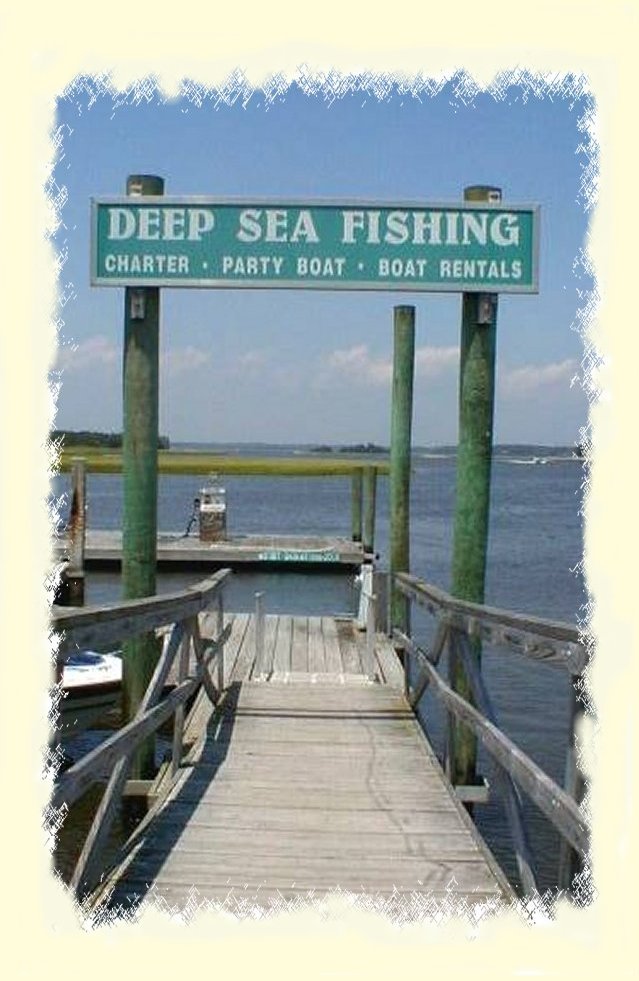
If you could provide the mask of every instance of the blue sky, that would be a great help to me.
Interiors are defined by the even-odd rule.
[[[541,205],[540,294],[499,298],[495,437],[498,442],[574,443],[586,422],[588,403],[579,381],[584,342],[573,325],[591,282],[574,263],[587,235],[587,216],[579,196],[583,170],[589,163],[578,124],[585,107],[562,96],[537,98],[514,85],[501,100],[482,93],[466,106],[448,85],[434,97],[391,92],[383,101],[364,91],[330,101],[323,93],[309,97],[293,86],[273,102],[256,90],[248,101],[217,105],[212,98],[165,100],[158,91],[140,106],[105,94],[92,101],[79,89],[58,102],[57,125],[62,138],[54,179],[68,194],[55,244],[67,256],[60,275],[61,289],[72,298],[63,306],[58,363],[62,381],[55,424],[59,428],[121,430],[123,289],[89,287],[89,198],[123,193],[128,173],[154,173],[165,177],[165,194],[288,199],[336,198],[393,201],[460,201],[465,185],[483,183],[502,186],[504,202]],[[416,365],[413,437],[417,445],[457,441],[457,390],[461,297],[453,294],[164,289],[162,296],[160,400],[160,429],[174,441],[389,442],[393,306],[408,303],[416,307]]]

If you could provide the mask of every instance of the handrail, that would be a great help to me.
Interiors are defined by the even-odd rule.
[[[557,829],[582,855],[586,854],[588,839],[588,827],[578,806],[550,777],[508,737],[499,729],[495,722],[487,718],[475,707],[450,688],[428,659],[424,656],[422,663],[429,676],[433,689],[443,702],[445,706],[473,730],[496,761],[522,788],[540,808]],[[401,631],[394,631],[395,637],[414,652],[420,651]]]
[[[532,658],[561,663],[570,673],[573,681],[587,666],[587,652],[578,630],[566,624],[528,616],[457,599],[435,586],[406,573],[396,573],[395,584],[402,593],[438,618],[438,625],[431,652],[424,651],[403,631],[392,627],[391,634],[396,645],[404,650],[407,679],[409,656],[417,656],[422,668],[411,691],[406,684],[410,704],[415,710],[429,684],[448,712],[466,724],[476,735],[497,764],[522,884],[527,895],[537,891],[517,785],[526,793],[558,830],[563,840],[583,858],[587,855],[589,836],[588,825],[576,799],[553,780],[500,730],[470,643],[471,639],[487,639]],[[435,668],[447,643],[452,655],[460,661],[468,678],[475,706],[451,688]]]
[[[137,746],[175,714],[173,749],[169,784],[175,780],[183,751],[184,711],[185,702],[202,687],[211,702],[216,704],[223,686],[223,646],[230,634],[230,624],[223,628],[223,587],[230,570],[225,569],[180,593],[76,610],[53,610],[53,631],[63,634],[58,659],[64,661],[74,646],[88,642],[120,640],[173,623],[171,631],[165,636],[163,649],[150,682],[139,706],[135,718],[69,768],[57,781],[50,804],[51,812],[69,806],[111,768],[110,777],[70,882],[80,899],[95,885],[100,873],[98,858],[107,840],[126,782],[128,772]],[[218,635],[214,638],[201,638],[198,615],[215,601],[218,608],[217,625]],[[171,668],[177,658],[179,666],[177,685],[169,695],[162,697]],[[208,669],[214,659],[218,661],[217,688],[213,683]],[[194,672],[187,676],[190,647],[195,653],[197,665]]]
[[[77,608],[53,606],[51,624],[54,633],[63,634],[58,651],[58,660],[65,660],[75,647],[102,646],[127,639],[195,615],[209,607],[230,573],[230,569],[222,569],[210,577],[182,591],[103,605]]]
[[[525,656],[540,660],[562,663],[572,674],[581,674],[587,665],[587,653],[579,631],[576,627],[557,621],[553,621],[462,600],[452,596],[440,588],[425,582],[407,573],[397,573],[395,577],[397,588],[411,600],[426,608],[432,615],[444,615],[450,626],[455,627],[468,635],[506,646]]]

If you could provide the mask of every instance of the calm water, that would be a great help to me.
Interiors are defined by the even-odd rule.
[[[580,464],[566,456],[543,465],[520,462],[543,454],[535,449],[506,451],[494,460],[486,603],[575,624],[586,599],[583,580],[574,570],[582,558],[581,484],[583,475]],[[569,683],[564,671],[488,648],[483,653],[483,670],[497,715],[505,731],[558,782],[562,783],[568,727]],[[228,477],[223,480],[227,492],[229,533],[350,535],[350,480],[343,478]],[[449,589],[454,499],[455,456],[415,452],[413,463],[411,514],[411,572],[433,583]],[[226,607],[235,610],[251,610],[256,590],[265,591],[267,611],[324,614],[352,612],[358,600],[351,576],[235,573],[226,594]],[[160,477],[157,525],[163,531],[185,531],[193,501],[204,481],[205,475]],[[122,518],[121,479],[114,475],[88,475],[88,527],[120,528]],[[533,805],[527,805],[526,815],[542,889],[555,885],[558,837]],[[497,799],[476,809],[476,820],[486,840],[509,876],[515,875],[503,812]],[[389,515],[387,479],[378,481],[376,543],[380,567],[387,567]],[[87,603],[109,602],[119,598],[119,580],[113,573],[94,573],[87,580]],[[429,695],[422,701],[421,716],[436,749],[442,750],[442,714]],[[198,578],[197,573],[174,573],[160,576],[157,589],[170,591]],[[412,628],[419,641],[427,643],[431,628],[429,618],[416,612]],[[53,488],[55,495],[68,491],[68,477],[56,477]],[[480,753],[480,768],[492,783],[492,763]]]

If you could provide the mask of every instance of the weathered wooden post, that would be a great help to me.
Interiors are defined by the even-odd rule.
[[[582,675],[570,675],[570,721],[569,738],[566,757],[564,788],[571,798],[581,804],[585,791],[585,781],[577,762],[577,729],[583,714],[583,707],[580,701],[579,689],[582,685]],[[583,868],[583,864],[578,853],[573,850],[567,840],[562,837],[559,848],[558,875],[558,885],[560,889],[570,891],[575,875]]]
[[[123,503],[122,589],[124,599],[132,599],[153,595],[156,591],[158,413],[159,339],[159,320],[160,298],[158,287],[125,287],[125,327],[123,365],[123,445],[122,449]],[[133,717],[151,678],[158,655],[156,637],[151,633],[126,642],[123,648],[123,710],[125,722]],[[164,194],[164,181],[159,176],[129,176],[126,189],[129,196],[160,195]],[[139,751],[132,765],[130,778],[145,779],[154,776],[154,740],[152,736]]]
[[[85,580],[84,563],[86,532],[86,466],[83,458],[74,458],[72,462],[72,492],[68,530],[69,559],[61,578],[61,605],[82,606],[85,600]]]
[[[362,542],[362,502],[363,484],[362,471],[360,467],[352,472],[351,487],[351,507],[352,529],[352,541],[357,542]]]
[[[478,293],[463,293],[462,300],[459,400],[459,424],[451,590],[455,597],[483,604],[488,534],[493,432],[497,298],[496,294]],[[476,781],[476,739],[468,729],[455,721],[453,725],[452,777],[454,784],[471,785]],[[500,203],[502,191],[495,187],[474,186],[464,189],[464,202]],[[451,674],[452,687],[465,698],[472,702],[471,689],[458,658],[453,658]],[[472,642],[473,655],[479,663],[481,657],[481,643],[475,638]]]
[[[390,578],[391,582],[390,605],[391,629],[396,626],[405,633],[409,633],[409,600],[395,588],[393,578],[396,572],[410,570],[410,548],[409,544],[411,441],[414,365],[415,331],[415,308],[411,306],[397,306],[394,310],[394,360],[393,364],[389,495],[390,511]]]
[[[364,499],[363,536],[363,548],[366,555],[372,555],[374,551],[376,500],[376,489],[377,469],[373,466],[366,466],[363,471]]]

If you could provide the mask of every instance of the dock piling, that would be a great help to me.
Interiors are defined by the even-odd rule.
[[[255,664],[262,668],[264,663],[264,649],[265,627],[264,602],[264,592],[255,592]]]
[[[158,411],[159,395],[159,329],[160,291],[158,287],[125,287],[125,327],[123,365],[123,434],[122,457],[123,481],[123,528],[122,583],[124,599],[133,599],[154,595],[156,589]],[[159,652],[155,637],[149,633],[126,642],[123,648],[123,710],[125,722],[132,719],[150,681]],[[153,176],[130,176],[127,181],[127,194],[131,196],[160,195],[164,193],[164,179]],[[153,738],[139,750],[132,765],[131,778],[150,778],[155,774]]]
[[[359,468],[353,471],[351,482],[351,498],[352,504],[351,508],[352,524],[352,540],[358,542],[362,542],[362,506],[363,482],[362,469]]]
[[[452,568],[452,594],[457,598],[481,604],[484,600],[485,575],[488,534],[493,432],[495,373],[497,296],[492,294],[467,293],[462,294],[462,312],[459,397],[459,426]],[[476,739],[463,724],[454,721],[452,772],[455,784],[472,785],[476,778]],[[495,187],[474,186],[464,189],[464,202],[500,203],[502,191]],[[457,660],[450,675],[453,689],[466,699],[472,701],[471,688],[461,664]],[[481,641],[474,637],[471,642],[475,660],[479,665],[481,658]]]
[[[397,306],[394,310],[394,360],[393,364],[389,499],[390,509],[390,577],[393,585],[396,572],[410,572],[410,481],[415,332],[415,308],[411,306]],[[395,586],[391,585],[390,609],[391,623],[405,633],[409,633],[409,601]]]
[[[374,551],[376,507],[376,487],[377,471],[374,466],[366,466],[363,470],[364,509],[363,526],[363,546],[365,554],[372,555]]]

